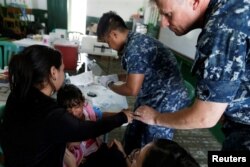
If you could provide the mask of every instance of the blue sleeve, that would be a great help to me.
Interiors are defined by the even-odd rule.
[[[93,106],[93,109],[96,114],[97,118],[97,120],[100,120],[102,117],[102,112],[100,108],[95,106]]]
[[[139,74],[145,74],[148,67],[152,66],[152,62],[155,57],[157,50],[157,48],[153,42],[153,41],[150,40],[146,38],[141,38],[143,39],[138,39],[135,41],[131,42],[127,49],[128,50],[126,53],[127,71],[128,73]]]
[[[245,45],[245,37],[240,35],[237,31],[220,31],[216,29],[212,32],[206,31],[200,38],[197,47],[198,51],[196,56],[199,60],[203,59],[205,60],[201,63],[196,62],[196,66],[199,66],[199,70],[198,73],[199,77],[197,87],[197,97],[202,100],[212,101],[217,102],[231,102],[235,97],[240,88],[241,83],[246,75],[246,55],[247,45]]]

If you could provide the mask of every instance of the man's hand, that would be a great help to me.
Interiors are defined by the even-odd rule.
[[[111,74],[113,75],[100,76],[99,80],[98,78],[98,83],[99,83],[105,87],[108,87],[108,84],[112,82],[117,82],[118,80],[118,75],[116,74]]]
[[[137,108],[133,115],[133,117],[134,119],[145,123],[151,125],[155,125],[156,123],[156,118],[160,113],[155,110],[152,108],[148,106],[144,105],[145,106],[139,106],[141,107]]]

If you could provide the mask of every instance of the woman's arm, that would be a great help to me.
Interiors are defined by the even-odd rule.
[[[48,119],[46,123],[46,135],[51,139],[49,140],[53,140],[57,142],[70,142],[88,140],[86,139],[94,138],[103,134],[107,133],[115,128],[120,126],[128,121],[131,122],[132,118],[132,112],[123,110],[125,111],[116,114],[116,115],[112,116],[96,121],[87,121],[85,120],[83,121],[73,116],[69,113],[65,111],[61,110],[58,110],[53,112]]]

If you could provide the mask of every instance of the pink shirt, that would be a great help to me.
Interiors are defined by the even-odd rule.
[[[100,146],[102,143],[103,142],[101,137],[96,137],[98,138],[91,139],[84,141],[81,142],[80,145],[76,146],[74,146],[73,151],[71,148],[70,152],[75,156],[76,160],[77,167],[80,164],[84,156],[85,157],[86,157],[92,153],[97,151]],[[85,120],[87,120],[96,121],[97,119],[96,113],[94,112],[93,107],[89,104],[87,103],[83,108],[83,113],[85,116]],[[68,167],[65,165],[64,163],[64,167]]]

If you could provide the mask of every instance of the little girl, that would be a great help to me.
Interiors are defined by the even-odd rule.
[[[102,117],[102,115],[101,111],[97,108],[93,108],[90,104],[85,102],[85,99],[80,89],[74,85],[70,84],[67,84],[59,90],[57,94],[57,100],[58,104],[64,107],[73,115],[78,118],[82,120],[86,120],[95,121],[101,118],[97,118],[97,115]],[[72,167],[79,166],[79,164],[83,161],[84,157],[86,157],[91,154],[91,153],[96,152],[103,142],[101,138],[102,137],[99,137],[95,138],[80,142],[72,142],[67,144],[67,147],[65,151],[64,162],[64,166],[67,167]]]

